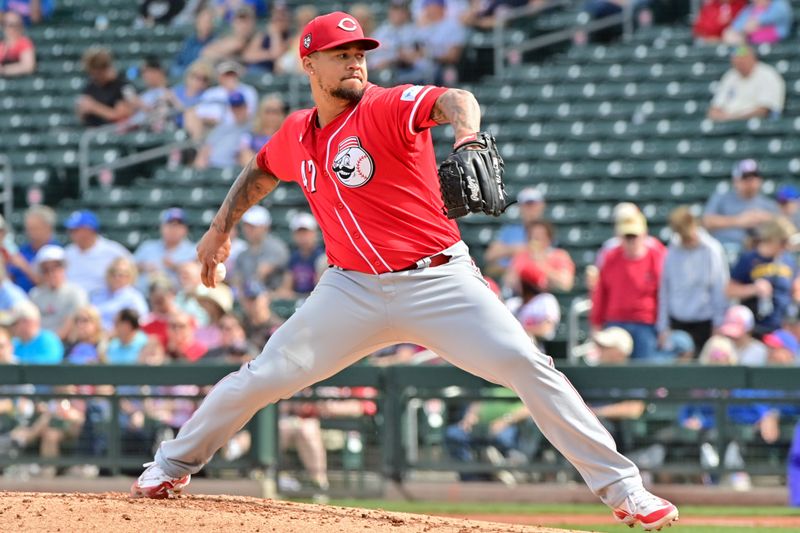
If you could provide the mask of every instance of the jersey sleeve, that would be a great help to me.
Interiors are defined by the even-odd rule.
[[[295,175],[290,171],[289,158],[284,156],[288,152],[287,139],[287,129],[284,122],[284,126],[279,129],[261,148],[256,155],[256,163],[261,170],[274,176],[283,181],[295,181]]]
[[[403,133],[404,137],[410,141],[419,133],[424,130],[437,125],[430,117],[433,108],[438,98],[449,89],[431,85],[402,85],[386,90],[379,98],[379,102],[398,122],[397,124]]]

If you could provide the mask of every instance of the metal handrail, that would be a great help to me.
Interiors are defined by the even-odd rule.
[[[554,44],[573,40],[577,31],[591,32],[622,24],[624,38],[629,39],[633,32],[633,10],[631,6],[626,5],[621,13],[574,26],[529,39],[515,46],[513,51],[521,53],[534,51]],[[505,37],[506,27],[511,20],[540,13],[544,8],[525,7],[504,11],[498,14],[498,18],[493,31],[494,53],[494,74],[501,77],[505,72],[508,53],[505,44]],[[569,2],[561,2],[555,5],[563,5]],[[551,8],[553,4],[548,4],[547,9]]]
[[[78,145],[79,185],[79,194],[83,195],[90,185],[90,179],[105,170],[111,170],[128,167],[168,155],[175,150],[181,150],[197,146],[197,142],[188,138],[169,143],[145,150],[94,166],[90,166],[90,147],[92,142],[103,135],[116,134],[121,126],[149,127],[153,122],[147,121],[140,124],[133,124],[127,123],[121,124],[115,123],[87,129],[81,135]],[[167,115],[159,114],[158,119],[168,120],[178,115],[177,110]]]
[[[575,350],[578,344],[579,321],[579,317],[589,312],[592,308],[592,300],[587,297],[576,297],[570,303],[568,312],[567,331],[567,359],[570,364],[577,364],[580,359]]]
[[[13,169],[10,160],[6,155],[0,154],[0,165],[3,169],[3,213],[6,220],[9,221],[13,211]]]

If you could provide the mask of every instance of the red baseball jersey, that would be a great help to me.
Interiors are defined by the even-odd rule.
[[[260,150],[256,159],[258,166],[281,180],[297,182],[301,186],[323,234],[329,263],[341,268],[374,274],[396,271],[410,266],[420,259],[437,253],[460,240],[458,226],[444,215],[430,128],[437,124],[429,118],[436,100],[447,88],[405,85],[387,89],[369,83],[360,102],[352,106],[323,128],[317,126],[317,108],[298,111],[289,115],[279,130]]]

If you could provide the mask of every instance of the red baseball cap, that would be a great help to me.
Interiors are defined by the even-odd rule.
[[[355,17],[343,12],[334,12],[324,15],[318,16],[308,23],[302,32],[299,47],[299,54],[301,58],[320,50],[327,50],[349,43],[360,42],[366,50],[376,49],[381,44],[377,40],[365,37],[361,26]]]

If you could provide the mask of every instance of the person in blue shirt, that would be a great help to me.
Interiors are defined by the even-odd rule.
[[[796,262],[787,251],[789,237],[796,231],[791,222],[782,217],[777,217],[757,227],[755,237],[755,247],[750,251],[744,252],[731,270],[731,275],[727,290],[728,297],[739,299],[743,305],[752,311],[756,319],[753,333],[755,337],[759,338],[780,328],[784,317],[792,302],[792,295],[796,274]]]
[[[214,15],[211,9],[206,8],[198,12],[195,19],[195,32],[184,41],[170,68],[170,73],[173,77],[182,75],[189,66],[200,57],[202,49],[211,42],[213,41],[216,36],[214,29]]]
[[[114,322],[114,337],[109,341],[106,353],[106,359],[109,364],[137,364],[139,361],[139,355],[142,349],[148,341],[148,337],[139,327],[139,322],[140,316],[135,310],[126,308],[121,310],[116,316]]]
[[[0,0],[0,14],[10,11],[17,12],[24,20],[26,25],[37,24],[50,17],[54,11],[55,5],[55,0]]]
[[[64,349],[61,341],[54,332],[47,330],[42,330],[40,323],[41,318],[38,308],[32,303],[26,300],[15,306],[12,317],[14,338],[13,339],[14,352],[20,364],[58,364],[62,362]]]
[[[521,190],[517,196],[517,202],[519,206],[519,222],[504,224],[499,230],[490,243],[485,253],[484,257],[487,267],[487,275],[501,275],[508,267],[513,256],[524,250],[528,239],[526,228],[529,224],[543,219],[546,204],[543,195],[537,188],[528,187]]]
[[[290,228],[292,232],[292,245],[284,283],[282,288],[288,297],[307,296],[314,288],[317,282],[317,264],[320,258],[324,253],[324,249],[319,244],[317,226],[316,222],[311,214],[302,212],[294,215],[290,222]]]

